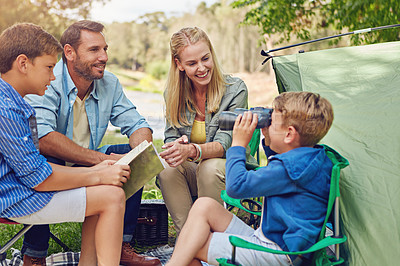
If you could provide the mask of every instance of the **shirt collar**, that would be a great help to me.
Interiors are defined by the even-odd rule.
[[[35,111],[23,98],[10,84],[6,82],[1,78],[0,79],[0,91],[8,98],[16,104],[24,114],[26,118],[28,118],[33,115],[35,115]]]
[[[69,73],[66,63],[64,63],[62,59],[59,62],[59,64],[62,64],[63,69],[64,85],[67,95],[69,95],[72,91],[77,90],[77,89]],[[93,88],[89,95],[92,95],[94,99],[98,100],[98,96],[96,92],[97,82],[95,79],[93,83]]]
[[[69,95],[72,91],[77,90],[77,89],[69,73],[66,63],[64,63],[62,59],[57,63],[62,67],[63,76],[62,74],[64,86],[63,87],[67,95]]]

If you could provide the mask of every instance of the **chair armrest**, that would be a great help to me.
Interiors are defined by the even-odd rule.
[[[261,211],[252,211],[247,209],[242,206],[241,201],[240,199],[236,199],[232,198],[231,197],[227,195],[226,190],[222,190],[221,193],[221,197],[225,203],[226,203],[233,206],[258,216],[261,216]],[[262,204],[260,202],[256,201],[254,202],[258,203],[261,207]]]
[[[239,247],[248,249],[252,249],[260,251],[267,252],[275,254],[288,255],[300,255],[314,252],[332,245],[344,243],[347,239],[347,237],[345,236],[338,238],[331,237],[327,237],[321,240],[312,246],[308,249],[303,251],[289,252],[288,251],[276,250],[264,247],[247,241],[235,236],[229,236],[229,240],[232,245],[236,247]]]

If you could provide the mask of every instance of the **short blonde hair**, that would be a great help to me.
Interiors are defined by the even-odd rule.
[[[219,65],[212,45],[206,33],[198,27],[187,27],[180,30],[172,35],[170,42],[171,58],[171,64],[168,76],[165,94],[166,108],[166,117],[168,122],[174,127],[179,128],[185,125],[190,125],[185,111],[186,107],[191,112],[201,113],[195,103],[192,83],[185,72],[179,70],[174,59],[180,60],[180,52],[186,47],[190,45],[195,44],[200,41],[204,41],[209,47],[214,65],[212,77],[207,89],[207,109],[209,113],[216,112],[219,108],[221,100],[225,92],[226,85],[222,71]]]
[[[329,101],[318,94],[304,91],[305,92],[286,92],[279,95],[274,99],[273,106],[274,110],[282,113],[282,121],[284,126],[292,126],[296,129],[300,136],[300,146],[313,146],[319,142],[328,132],[332,124],[334,117],[333,108]]]

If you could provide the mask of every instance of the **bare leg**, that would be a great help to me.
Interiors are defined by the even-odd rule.
[[[97,221],[93,218],[89,218],[89,223],[95,223],[94,233],[89,231],[90,232],[81,233],[87,237],[94,236],[93,240],[86,239],[84,244],[89,243],[94,243],[96,252],[98,265],[114,266],[118,266],[120,261],[123,230],[123,220],[125,209],[125,196],[124,192],[120,187],[112,186],[95,186],[93,187],[87,187],[87,201],[86,216],[93,216],[98,217]],[[81,251],[93,252],[93,248],[83,247]],[[91,258],[91,255],[82,254],[87,258]],[[88,229],[89,224],[83,228],[84,230]]]
[[[210,242],[212,236],[212,232],[224,232],[232,220],[233,215],[216,201],[210,198],[202,197],[197,200],[190,211],[188,218],[180,234],[171,258],[167,265],[172,265],[176,266],[181,265],[200,265],[198,260],[206,261]]]
[[[95,233],[96,225],[98,218],[98,216],[92,215],[94,216],[86,217],[84,222],[82,226],[82,232],[81,251],[81,255],[79,261],[79,265],[86,266],[95,266],[97,265],[97,261],[95,245],[94,238],[95,240]]]

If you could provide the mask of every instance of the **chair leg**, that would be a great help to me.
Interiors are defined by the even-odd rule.
[[[22,229],[0,249],[0,254],[6,253],[7,250],[21,237],[34,225],[24,225]]]
[[[228,259],[227,263],[230,265],[234,265],[241,266],[240,264],[236,263],[236,246],[232,245],[232,256],[230,260]]]
[[[56,236],[51,232],[50,231],[50,236],[56,243],[62,247],[65,252],[71,251],[71,249],[65,244]]]

